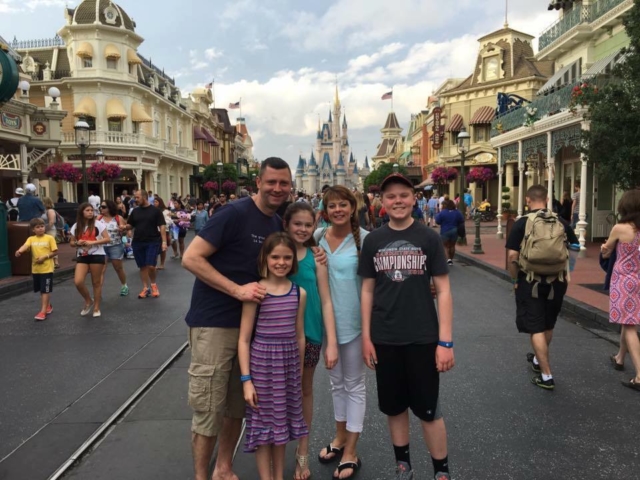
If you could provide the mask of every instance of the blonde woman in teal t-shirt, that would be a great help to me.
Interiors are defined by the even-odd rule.
[[[290,277],[291,281],[303,288],[307,293],[304,326],[306,341],[302,383],[303,397],[303,415],[308,428],[311,429],[313,410],[313,380],[315,369],[319,361],[324,334],[326,337],[326,346],[324,354],[325,366],[329,369],[334,367],[338,359],[338,349],[334,315],[330,292],[327,266],[316,262],[311,247],[316,246],[313,238],[314,226],[314,211],[308,203],[296,202],[289,206],[284,215],[284,227],[297,246],[298,272]],[[309,436],[300,438],[296,452],[296,461],[295,480],[307,480],[311,474],[308,463]]]

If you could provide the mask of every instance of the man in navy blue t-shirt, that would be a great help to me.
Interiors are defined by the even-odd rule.
[[[283,159],[272,157],[263,161],[257,180],[258,194],[252,198],[243,198],[218,209],[192,242],[183,257],[183,266],[196,276],[189,312],[186,317],[192,356],[189,371],[189,403],[193,409],[192,430],[193,434],[192,443],[196,480],[208,480],[208,469],[217,437],[220,442],[213,478],[237,478],[232,472],[232,456],[241,431],[241,423],[245,413],[245,404],[237,356],[237,349],[242,306],[243,301],[261,302],[267,292],[259,283],[257,260],[263,241],[272,233],[283,230],[281,220],[276,214],[277,209],[286,201],[291,191],[292,179],[289,166]]]

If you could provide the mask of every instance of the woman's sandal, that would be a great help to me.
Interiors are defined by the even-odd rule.
[[[633,389],[637,391],[640,391],[640,383],[636,382],[634,377],[628,381],[622,381],[622,384],[627,387]]]
[[[340,462],[337,467],[338,475],[345,469],[352,469],[352,474],[348,477],[344,477],[347,479],[355,478],[358,472],[362,465],[362,461],[358,458],[356,462],[350,461],[344,462]],[[332,475],[332,479],[337,479],[341,477],[336,477]]]
[[[621,364],[617,362],[617,359],[615,354],[612,354],[609,358],[615,370],[619,371],[623,371],[624,369],[624,364]]]
[[[302,476],[305,480],[311,478],[311,473],[309,467],[309,459],[308,455],[298,455],[298,449],[296,449],[295,457],[297,464],[300,468]],[[308,472],[309,475],[305,477],[305,472]],[[294,474],[294,479],[298,478]]]
[[[333,456],[329,458],[326,458],[320,454],[318,455],[318,459],[320,463],[324,464],[328,464],[338,459],[338,456],[342,454],[344,450],[344,446],[339,448],[334,447],[331,443],[325,447],[326,451],[325,455],[333,454]]]

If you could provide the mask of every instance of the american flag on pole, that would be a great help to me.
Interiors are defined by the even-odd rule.
[[[234,103],[230,103],[228,108],[231,109],[239,109],[240,107],[240,101]]]
[[[212,89],[213,85],[212,81],[211,83],[206,84],[205,87],[207,89]]]
[[[388,100],[393,98],[393,91],[390,91],[382,95],[381,100]]]

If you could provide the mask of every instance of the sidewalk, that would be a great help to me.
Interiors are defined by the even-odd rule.
[[[575,270],[571,274],[571,278],[564,304],[564,308],[582,317],[591,319],[603,326],[610,328],[609,321],[609,298],[608,293],[602,290],[605,276],[605,272],[600,268],[598,259],[600,245],[588,242],[586,246],[587,250],[587,257],[577,259]],[[481,223],[481,238],[483,254],[471,254],[475,238],[475,223],[469,219],[466,223],[467,239],[467,246],[456,246],[456,254],[467,262],[480,267],[508,281],[509,275],[506,269],[505,251],[506,235],[506,229],[503,224],[503,233],[505,238],[501,239],[496,238],[497,222]]]
[[[32,287],[32,282],[31,275],[15,275],[0,280],[0,299],[5,299],[23,293],[30,291]],[[72,277],[75,269],[75,262],[71,260],[75,257],[76,249],[71,247],[69,243],[58,244],[58,256],[60,268],[54,271],[54,281],[57,282]],[[16,252],[9,252],[9,255],[13,255]]]

